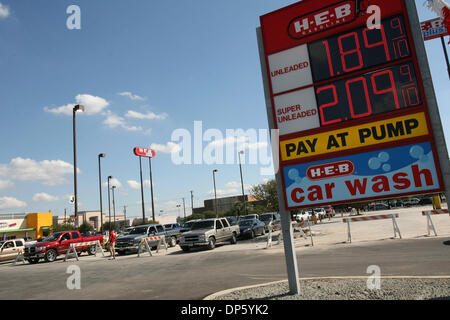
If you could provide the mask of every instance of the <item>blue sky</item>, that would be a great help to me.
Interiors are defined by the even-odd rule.
[[[0,213],[49,211],[61,216],[65,208],[72,211],[68,198],[73,192],[72,116],[63,112],[79,102],[90,107],[84,114],[77,114],[77,136],[79,210],[95,210],[99,208],[97,155],[104,152],[108,156],[102,160],[103,183],[108,175],[116,177],[120,183],[117,189],[116,201],[119,212],[125,204],[129,215],[140,216],[140,190],[135,188],[139,178],[139,160],[131,153],[134,146],[155,147],[157,154],[152,163],[156,202],[154,211],[164,210],[164,214],[177,215],[176,203],[182,204],[182,197],[186,197],[186,207],[190,207],[190,190],[194,190],[194,206],[201,206],[204,199],[211,198],[213,168],[219,169],[216,179],[219,195],[238,195],[240,191],[239,165],[174,165],[169,154],[172,131],[183,128],[193,132],[194,121],[202,121],[203,129],[215,128],[225,133],[226,129],[268,128],[255,30],[259,23],[259,16],[297,1],[267,0],[225,1],[207,0],[174,1],[62,0],[0,0],[0,102],[2,113],[0,129],[1,144],[0,163]],[[434,82],[441,110],[450,100],[449,80],[446,72],[440,39],[426,42]],[[260,175],[260,164],[245,164],[243,168],[245,185],[253,185],[272,177]],[[76,3],[81,9],[81,30],[70,30],[66,27],[67,7]],[[417,1],[420,19],[427,20],[437,16]],[[442,122],[448,143],[450,116],[441,111]],[[145,184],[146,215],[150,216],[150,188]],[[144,179],[148,179],[148,161],[143,161]],[[105,187],[103,208],[107,207]],[[7,14],[1,14],[3,8],[7,8]]]

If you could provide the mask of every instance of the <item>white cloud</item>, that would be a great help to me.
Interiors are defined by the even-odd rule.
[[[225,184],[225,188],[223,189],[216,189],[217,196],[227,196],[238,195],[242,195],[242,190],[241,183],[236,181],[232,181]],[[244,193],[248,193],[248,191],[251,187],[252,186],[244,183]],[[214,189],[213,189],[208,192],[209,195],[214,196]]]
[[[132,100],[138,100],[142,101],[146,99],[138,95],[133,94],[130,92],[120,92],[122,93],[117,93],[121,96],[125,96],[131,99]]]
[[[8,180],[0,180],[0,189],[6,189],[13,188],[15,185],[12,181]]]
[[[0,19],[6,19],[10,14],[9,7],[6,7],[8,6],[2,4],[1,2],[0,5]]]
[[[117,187],[115,188],[119,188],[123,186],[122,185],[120,181],[116,178],[112,177],[114,178],[110,179],[110,187],[115,186]],[[104,182],[102,185],[105,187],[109,186],[108,185],[108,182]]]
[[[179,152],[182,150],[181,146],[177,144],[172,142],[168,142],[166,145],[156,144],[151,144],[151,148],[162,153],[167,153],[167,154]]]
[[[77,104],[83,105],[85,108],[84,113],[88,115],[92,115],[100,113],[109,106],[109,102],[104,99],[100,97],[87,94],[80,94],[75,97],[76,104],[68,104],[53,108],[44,107],[44,111],[55,114],[73,115],[73,107]]]
[[[0,164],[0,177],[5,177],[12,179],[23,181],[43,181],[43,184],[53,186],[70,182],[63,176],[70,174],[73,174],[73,165],[61,160],[44,160],[39,162],[32,159],[25,159],[18,157],[11,160],[9,164]],[[80,169],[76,169],[78,173],[81,173]]]
[[[15,198],[11,197],[0,197],[0,210],[9,209],[13,209],[26,207],[27,205],[26,203]]]
[[[134,180],[128,180],[127,183],[129,187],[136,190],[140,189],[140,183]]]
[[[46,193],[42,192],[43,193],[37,193],[33,196],[32,200],[36,202],[48,202],[55,201],[59,200],[59,198],[55,196],[50,195]]]
[[[224,139],[218,139],[213,141],[208,144],[208,146],[221,147],[225,145],[227,145],[237,143],[244,143],[248,141],[250,139],[246,136],[236,137],[231,136]]]
[[[168,113],[156,114],[152,112],[148,112],[145,114],[136,111],[130,110],[129,109],[125,115],[125,117],[130,118],[137,119],[156,120],[163,120],[167,118],[168,117]]]
[[[128,125],[123,117],[118,116],[114,114],[111,112],[107,112],[106,115],[106,119],[102,122],[107,126],[112,129],[119,127],[120,127],[128,131],[142,131],[143,129],[142,127],[132,126]]]
[[[140,182],[133,180],[128,180],[127,183],[130,188],[137,190],[139,190],[141,185]],[[150,180],[148,179],[146,180],[144,180],[144,186],[150,187]]]

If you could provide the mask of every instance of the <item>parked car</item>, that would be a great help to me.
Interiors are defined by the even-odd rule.
[[[180,229],[181,227],[182,226],[178,223],[172,223],[170,224],[165,224],[164,226],[165,230],[171,230]]]
[[[25,247],[25,240],[21,238],[19,239],[15,239],[3,241],[0,242],[0,262],[16,259],[16,258],[20,251],[21,250],[23,251]]]
[[[103,235],[98,235],[86,237],[82,237],[79,231],[64,231],[62,232],[56,232],[29,246],[25,246],[24,253],[24,259],[28,261],[31,264],[38,263],[40,259],[44,258],[48,262],[54,262],[58,256],[64,254],[68,251],[71,244],[93,241],[100,241],[101,245],[103,242]],[[96,253],[96,245],[85,245],[76,247],[77,253],[87,252],[91,255]]]
[[[264,235],[265,233],[265,223],[261,221],[258,219],[248,219],[239,221],[240,235],[241,238],[249,238],[253,239],[254,238],[258,235]]]
[[[185,253],[191,249],[189,248],[204,246],[211,250],[215,248],[216,244],[220,242],[230,241],[231,244],[236,244],[238,236],[240,235],[240,229],[238,225],[230,225],[227,219],[223,218],[218,219],[207,219],[195,222],[192,226],[191,231],[183,233],[180,238],[180,246]]]
[[[182,225],[179,231],[182,233],[189,231],[190,231],[192,226],[195,222],[200,221],[200,219],[195,219],[197,220],[191,220],[187,222]]]
[[[235,216],[228,216],[226,217],[225,217],[228,221],[230,224],[231,225],[237,225],[239,221],[239,218]]]
[[[259,220],[265,223],[265,231],[268,232],[269,230],[269,225],[271,221],[273,226],[281,223],[281,217],[279,213],[272,212],[274,213],[265,213],[260,215]]]
[[[421,199],[420,198],[419,205],[422,205],[433,204],[432,199],[431,197],[425,197]]]
[[[150,224],[137,226],[127,235],[119,238],[117,238],[115,248],[118,254],[125,254],[129,252],[137,252],[141,243],[142,239],[147,237],[154,236],[165,236],[165,240],[167,244],[171,247],[173,247],[177,244],[179,235],[181,234],[179,230],[165,230],[164,226],[160,224]],[[149,246],[152,248],[158,246],[159,240],[148,241]]]
[[[242,216],[238,219],[240,220],[255,219],[259,219],[259,215],[257,214],[247,214],[249,215]]]
[[[369,210],[375,210],[373,211],[380,210],[388,210],[390,209],[389,205],[388,205],[384,203],[377,203],[369,205]]]
[[[403,202],[403,206],[408,207],[412,206],[419,205],[420,201],[420,199],[416,198],[410,198],[412,199],[408,199],[404,201]]]

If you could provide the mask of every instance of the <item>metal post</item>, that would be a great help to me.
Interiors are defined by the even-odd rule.
[[[422,76],[424,90],[429,112],[430,120],[436,146],[439,146],[436,149],[443,179],[446,198],[450,200],[450,165],[447,148],[438,106],[427,57],[419,20],[415,1],[405,1],[405,5],[407,9],[411,27],[413,39],[416,51],[419,68]]]
[[[190,191],[191,195],[191,210],[192,210],[191,214],[193,215],[194,214],[193,199],[193,191],[192,190]]]
[[[311,242],[312,246],[314,246],[312,233],[310,221],[309,223],[309,216],[307,220],[310,234]]]
[[[103,233],[103,220],[102,195],[101,176],[101,161],[100,159],[106,155],[104,154],[99,154],[98,156],[99,174],[99,187],[100,205],[100,216],[101,220],[100,225],[100,232]]]
[[[298,294],[300,291],[298,266],[297,261],[289,212],[285,208],[283,194],[281,173],[278,167],[279,161],[278,162],[279,153],[274,150],[272,152],[275,170],[275,175],[277,183],[277,191],[282,227],[282,231],[284,235],[284,246],[290,294]],[[264,49],[263,47],[261,27],[256,29],[259,50],[262,76],[263,80],[269,129],[274,129],[275,127],[270,96],[269,80],[267,72]],[[271,131],[271,137],[272,145],[278,145],[279,141],[272,141],[278,137],[272,135],[272,130]]]
[[[143,223],[145,223],[145,212],[144,201],[143,184],[142,171],[142,167],[141,156],[139,156],[140,172],[141,191],[141,195],[142,209]]]
[[[152,157],[149,157],[149,162],[150,178],[150,182],[151,196],[152,214],[153,221],[156,221],[155,218],[154,198],[153,191],[152,173],[151,158]]]
[[[351,237],[350,222],[350,220],[347,220],[348,233],[348,237],[347,242],[348,240],[351,244],[351,239],[352,241]]]
[[[245,152],[241,151],[239,152],[238,153],[239,160],[240,176],[241,180],[242,196],[242,200],[244,204],[244,214],[246,215],[248,214],[246,205],[246,201],[245,197],[244,188],[243,178],[241,162],[240,156],[241,152],[242,154]],[[238,211],[238,215],[239,217],[239,213]]]
[[[111,216],[110,199],[110,182],[111,176],[108,176],[108,181],[107,185],[108,191],[108,204],[109,220],[108,231],[111,231]]]
[[[126,225],[128,226],[126,220],[127,222],[126,215],[126,207],[124,204],[123,208],[124,206],[124,212],[123,210],[124,214],[124,220]]]
[[[113,226],[114,226],[113,228],[115,231],[116,227],[116,221],[115,206],[115,201],[114,190],[116,187],[117,186],[112,186],[112,190],[113,202],[113,215],[114,219]]]
[[[183,199],[183,204],[184,218],[184,222],[186,220],[186,216],[185,203],[185,199],[183,196],[182,201]]]
[[[441,36],[441,41],[443,48],[444,53],[446,61],[447,67],[449,77],[450,79],[450,64],[447,51],[444,36]]]
[[[219,171],[216,169],[214,170],[213,171],[213,178],[214,188],[215,202],[214,200],[216,214],[216,218],[218,218],[218,214],[217,201],[216,186],[215,179],[215,172]]]
[[[77,171],[76,150],[76,111],[74,107],[73,110],[73,147],[74,167],[74,211],[75,227],[79,227],[78,216],[78,212],[77,181]]]

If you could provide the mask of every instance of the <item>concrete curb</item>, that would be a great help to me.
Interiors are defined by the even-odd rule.
[[[289,281],[287,280],[282,280],[260,284],[248,286],[239,287],[230,289],[223,290],[212,294],[205,297],[203,300],[214,300],[223,295],[226,295],[236,291],[261,287],[273,285]],[[450,275],[446,276],[441,275],[439,276],[381,276],[381,279],[440,279],[450,279]],[[325,280],[348,279],[366,279],[370,276],[331,276],[329,277],[319,277],[299,278],[299,281],[310,280]]]

